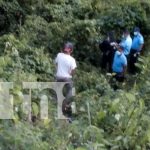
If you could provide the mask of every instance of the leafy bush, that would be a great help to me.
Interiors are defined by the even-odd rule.
[[[35,127],[33,127],[30,125],[26,123],[19,123],[14,126],[14,125],[10,127],[8,123],[6,123],[8,122],[4,123],[4,127],[2,132],[1,133],[0,138],[1,140],[0,145],[2,149],[9,150],[17,149],[30,150],[45,150],[49,148],[49,144],[43,141],[42,140],[43,134],[42,136],[42,131]],[[7,142],[7,143],[5,142],[6,140]]]
[[[23,24],[24,18],[25,17],[24,14],[25,13],[23,9],[20,6],[16,0],[12,1],[6,1],[6,2],[2,0],[1,0],[0,4],[0,8],[1,16],[0,14],[1,21],[0,28],[1,26],[0,33],[0,34],[4,34],[4,33],[9,31],[12,32],[16,31],[19,27],[19,26]]]
[[[145,11],[141,6],[141,4],[137,2],[133,2],[133,3],[122,4],[118,7],[119,6],[114,6],[110,9],[107,10],[102,18],[103,26],[102,28],[105,33],[108,30],[116,30],[116,32],[122,32],[121,30],[125,29],[123,28],[128,28],[131,32],[134,26],[138,26],[144,29],[145,24],[147,20],[146,16],[146,12]]]
[[[144,34],[150,30],[149,25],[149,1],[127,0],[118,1],[118,0],[107,1],[99,0],[75,0],[6,0],[8,1],[0,0],[0,7],[0,75],[1,81],[10,81],[15,82],[15,87],[10,91],[14,98],[14,119],[10,120],[0,120],[0,148],[7,150],[27,150],[67,150],[95,150],[99,149],[104,150],[112,149],[121,150],[127,149],[136,150],[146,150],[150,149],[150,116],[150,105],[149,101],[150,91],[149,65],[150,61],[148,52],[149,48],[146,46],[147,57],[145,56],[141,57],[137,65],[141,70],[140,75],[131,76],[133,83],[127,82],[124,86],[124,90],[118,90],[114,91],[109,85],[109,81],[99,68],[100,54],[98,47],[99,42],[107,31],[114,30],[119,37],[122,29],[126,27],[131,30],[136,24],[141,27]],[[34,82],[39,81],[54,81],[54,75],[55,69],[53,64],[53,60],[56,55],[62,48],[64,42],[70,40],[74,45],[74,56],[78,61],[78,68],[74,77],[76,92],[74,99],[77,106],[77,112],[74,116],[72,125],[65,120],[56,120],[57,108],[51,91],[45,90],[40,92],[37,90],[32,91],[32,122],[28,121],[27,117],[22,110],[22,95],[27,92],[23,90],[21,86],[22,81],[30,81]],[[49,101],[49,118],[44,120],[40,120],[40,113],[39,101],[40,97],[43,93],[48,95]],[[150,45],[148,40],[145,45]],[[0,92],[4,90],[0,87]]]

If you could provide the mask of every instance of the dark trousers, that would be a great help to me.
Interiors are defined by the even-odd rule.
[[[129,72],[134,74],[135,73],[137,72],[137,67],[135,65],[136,61],[137,62],[139,55],[139,53],[135,50],[131,49],[129,60]]]
[[[120,89],[121,87],[120,88],[121,83],[123,83],[125,79],[125,77],[122,73],[118,73],[115,72],[113,72],[117,74],[111,78],[109,82],[111,86],[114,90]],[[114,81],[114,79],[115,79],[115,80]]]
[[[129,61],[129,55],[125,55],[125,56],[127,60],[128,63]]]
[[[71,78],[56,78],[57,82],[66,82],[64,93],[65,99],[63,102],[62,107],[62,111],[64,115],[69,117],[70,116],[72,115],[72,110],[70,105],[72,101],[71,100],[72,95],[73,96],[72,92],[73,86],[73,82]]]
[[[103,53],[101,61],[101,68],[104,69],[108,70],[108,72],[112,72],[112,66],[114,55],[114,54],[110,52],[107,54]]]
[[[108,56],[105,54],[103,54],[101,60],[101,67],[102,69],[106,69],[107,67],[108,60],[107,62]]]
[[[115,73],[117,74],[113,77],[119,82],[124,82],[125,78],[123,74],[121,73]]]

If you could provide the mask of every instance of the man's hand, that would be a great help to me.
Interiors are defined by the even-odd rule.
[[[75,69],[73,69],[70,74],[72,77],[74,75],[75,71]]]

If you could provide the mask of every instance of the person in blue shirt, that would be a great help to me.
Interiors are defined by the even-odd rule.
[[[119,45],[116,52],[115,53],[115,54],[113,62],[112,69],[115,74],[115,77],[117,81],[122,82],[124,81],[126,69],[127,67],[127,59],[123,52],[123,47]]]
[[[122,40],[121,40],[120,44],[123,48],[123,52],[124,54],[127,58],[128,61],[128,56],[129,56],[132,44],[132,39],[130,35],[130,32],[126,29],[125,29],[122,36]]]
[[[144,39],[141,33],[140,34],[140,29],[139,27],[135,27],[134,30],[134,35],[132,44],[131,49],[130,57],[129,66],[129,71],[132,73],[136,73],[137,69],[135,65],[135,64],[137,61],[139,56],[144,44]]]

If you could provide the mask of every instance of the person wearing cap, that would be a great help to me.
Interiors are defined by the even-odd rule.
[[[130,33],[126,28],[123,32],[122,39],[120,43],[118,44],[121,45],[123,48],[123,52],[127,59],[127,61],[130,53],[130,52],[132,44],[132,39],[130,35]]]
[[[72,77],[74,73],[77,66],[76,63],[75,59],[71,56],[71,54],[73,51],[73,44],[69,42],[67,42],[64,46],[64,48],[62,52],[58,53],[56,58],[55,61],[57,71],[56,72],[56,81],[59,82],[67,82],[66,87],[66,97],[63,109],[66,109],[66,106],[70,104],[71,102],[70,103],[70,99],[72,96],[72,92],[73,84]]]
[[[112,72],[112,64],[114,56],[115,50],[113,43],[114,45],[115,43],[114,33],[113,32],[109,32],[107,35],[107,38],[102,41],[99,45],[100,50],[102,51],[101,66],[102,69],[106,69],[106,71],[108,67],[108,72]]]
[[[135,27],[134,30],[134,35],[132,44],[131,49],[130,60],[129,64],[130,70],[131,73],[135,73],[136,72],[136,68],[135,64],[137,61],[139,56],[144,44],[144,39],[141,33],[140,34],[140,29],[139,27]]]
[[[123,52],[123,47],[119,45],[117,48],[117,52],[116,50],[115,54],[112,67],[113,73],[115,73],[115,76],[113,77],[115,77],[117,81],[122,82],[124,81],[126,69],[127,67],[127,59]]]

